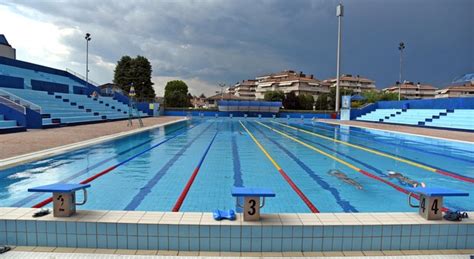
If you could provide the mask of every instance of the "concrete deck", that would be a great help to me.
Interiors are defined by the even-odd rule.
[[[22,132],[0,135],[0,160],[52,148],[75,143],[109,135],[126,132],[138,129],[138,121],[134,119],[134,123],[132,127],[127,127],[128,120],[73,126],[47,129],[33,130],[29,130],[26,132]],[[145,127],[177,121],[183,119],[183,117],[165,116],[163,117],[155,117],[142,119]]]
[[[352,121],[343,121],[331,119],[319,119],[316,121],[337,125],[343,125],[362,128],[366,128],[383,130],[397,132],[412,134],[420,135],[428,137],[441,138],[451,140],[470,142],[474,142],[474,133],[470,132],[450,130],[425,128],[421,127],[417,127],[398,125],[379,123],[375,123],[350,120]]]

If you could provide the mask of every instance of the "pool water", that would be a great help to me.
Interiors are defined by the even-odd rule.
[[[392,212],[415,211],[407,205],[407,195],[403,189],[409,185],[387,176],[389,170],[401,173],[412,180],[431,186],[450,188],[470,192],[470,197],[448,197],[445,201],[445,208],[474,211],[474,148],[473,144],[365,129],[337,126],[297,119],[214,118],[194,118],[194,119],[111,141],[38,161],[21,165],[0,171],[0,206],[31,207],[48,198],[50,194],[28,193],[27,188],[59,182],[80,183],[105,170],[109,172],[91,181],[86,205],[81,209],[169,211],[211,211],[215,209],[238,209],[231,193],[232,186],[272,188],[277,197],[267,199],[263,213],[298,213],[315,212],[312,206],[321,212]],[[347,176],[346,182],[331,174],[332,169]],[[347,182],[357,183],[361,189]]]

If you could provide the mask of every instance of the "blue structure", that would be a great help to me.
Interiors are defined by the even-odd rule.
[[[8,121],[0,124],[0,131],[11,132],[11,128],[7,131],[6,127],[14,127],[19,130],[26,128],[40,128],[98,122],[110,120],[124,119],[128,118],[128,106],[129,102],[128,97],[116,92],[113,97],[97,96],[91,97],[92,93],[99,93],[100,89],[76,76],[65,71],[4,57],[0,57],[0,112],[2,119]],[[140,116],[148,116],[150,112],[148,105],[143,104],[139,106]]]
[[[383,101],[372,104],[360,109],[351,109],[351,119],[366,121],[408,125],[450,129],[474,131],[474,98],[468,97],[463,98],[450,98],[430,99],[414,100],[392,101]]]
[[[278,113],[281,106],[282,106],[282,102],[255,101],[231,101],[223,100],[218,102],[218,107],[219,111],[228,112],[250,112],[271,113]]]

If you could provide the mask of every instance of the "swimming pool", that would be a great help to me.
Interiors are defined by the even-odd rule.
[[[48,194],[28,193],[28,188],[51,183],[64,182],[72,183],[87,182],[91,183],[88,202],[81,209],[168,211],[211,211],[217,208],[224,209],[237,208],[231,193],[232,186],[265,187],[275,190],[277,196],[268,200],[262,212],[271,213],[335,212],[384,212],[417,211],[407,206],[406,182],[388,176],[388,171],[395,171],[412,180],[434,186],[453,188],[470,192],[470,197],[450,198],[444,203],[447,208],[474,211],[474,167],[473,144],[365,129],[337,126],[298,119],[214,118],[195,118],[189,121],[175,124],[30,163],[17,166],[0,171],[0,206],[29,207],[47,204]],[[346,181],[328,173],[335,169]]]

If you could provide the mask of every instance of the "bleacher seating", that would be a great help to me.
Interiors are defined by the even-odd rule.
[[[17,121],[15,120],[9,120],[5,119],[4,115],[0,114],[0,134],[3,133],[7,133],[20,131],[24,131],[25,129],[24,127],[18,126]]]
[[[399,124],[447,128],[470,130],[474,130],[474,110],[470,109],[457,109],[453,110],[443,109],[376,109],[376,110],[356,118],[356,120]]]
[[[41,107],[41,111],[43,127],[57,126],[63,124],[75,124],[127,118],[129,110],[128,106],[115,100],[110,97],[102,97],[94,98],[84,95],[61,93],[50,93],[43,91],[39,91],[23,89],[5,88],[1,89],[35,104]],[[140,116],[148,116],[141,112],[140,112]],[[136,114],[136,109],[133,114]]]
[[[378,109],[363,115],[357,118],[356,120],[370,121],[379,122],[383,121],[387,116],[391,116],[392,114],[396,114],[402,112],[402,110],[400,109]]]
[[[451,128],[460,129],[474,130],[474,110],[470,109],[457,109],[452,112],[447,114],[446,116],[442,116],[438,119],[433,120],[425,123],[426,126],[435,127]]]
[[[392,123],[406,124],[411,125],[419,125],[421,121],[425,123],[426,119],[433,119],[433,116],[442,116],[447,114],[447,110],[445,109],[407,109],[394,116],[389,117],[388,119],[384,119],[383,122]]]

